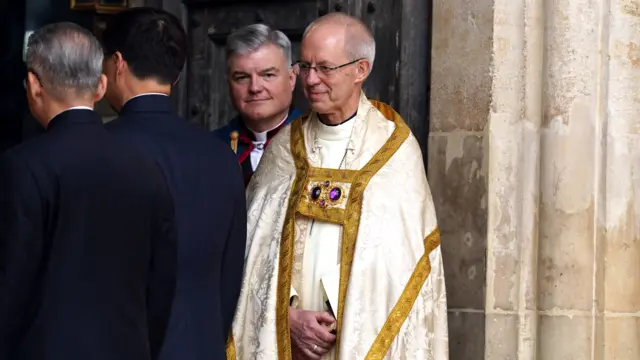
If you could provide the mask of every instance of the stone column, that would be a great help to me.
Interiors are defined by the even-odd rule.
[[[537,326],[536,305],[536,262],[538,233],[539,171],[540,146],[539,139],[541,115],[542,24],[541,1],[531,1],[495,0],[494,5],[494,26],[492,56],[492,99],[488,130],[488,201],[489,215],[488,219],[485,359],[505,360],[512,359],[536,360],[536,330]]]
[[[607,105],[602,93],[607,81],[603,69],[603,32],[605,32],[605,1],[576,0],[546,1],[545,28],[543,87],[543,113],[540,140],[540,200],[539,241],[537,277],[539,324],[538,359],[594,359],[594,350],[599,344],[596,338],[598,317],[599,288],[602,284],[600,266],[601,243],[597,234],[597,210],[603,204],[598,198],[603,125],[605,121],[601,107]]]
[[[634,210],[640,203],[635,193],[640,148],[637,141],[639,106],[640,29],[637,10],[631,2],[572,0],[546,1],[496,1],[494,6],[492,114],[489,121],[488,232],[485,359],[640,359],[638,312],[640,308],[640,288],[634,280],[640,272],[640,245],[637,241],[639,217]]]
[[[640,234],[640,3],[636,0],[612,0],[608,11],[602,45],[603,59],[602,75],[605,80],[602,89],[603,107],[600,114],[605,120],[604,131],[606,135],[602,140],[605,155],[601,157],[599,194],[601,204],[598,209],[598,235],[597,276],[595,280],[598,297],[596,301],[599,321],[596,336],[596,359],[617,360],[640,359]]]
[[[563,359],[640,359],[640,283],[640,168],[640,2],[633,0],[485,0],[477,2],[437,0],[434,9],[434,43],[432,59],[432,106],[429,173],[443,235],[443,246],[450,305],[451,359],[478,359],[482,351],[487,359],[504,360]],[[479,241],[486,216],[486,285],[484,302],[476,300],[469,291],[481,283],[470,280],[471,264],[484,261],[482,249],[469,246]],[[479,334],[474,318],[485,316],[484,349],[473,341]]]

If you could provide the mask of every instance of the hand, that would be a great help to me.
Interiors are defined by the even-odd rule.
[[[301,310],[290,308],[290,322],[292,346],[294,353],[297,353],[296,358],[319,359],[329,351],[336,340],[336,336],[330,333],[327,327],[336,321],[328,312],[317,312]]]

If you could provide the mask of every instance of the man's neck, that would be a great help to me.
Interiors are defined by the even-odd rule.
[[[243,118],[244,123],[247,128],[251,131],[255,133],[262,133],[270,131],[275,129],[287,119],[289,111],[287,108],[286,110],[275,115],[267,119],[254,120],[248,119]]]
[[[171,92],[171,86],[158,84],[155,80],[139,80],[129,86],[125,92],[123,92],[122,102],[122,106],[132,99],[138,96],[148,94],[161,94],[169,96]]]
[[[333,112],[324,114],[318,114],[320,121],[327,125],[338,125],[344,122],[349,119],[357,112],[359,106],[360,96],[358,92],[357,96],[352,96],[343,107]]]
[[[94,109],[94,105],[91,101],[81,100],[77,100],[79,101],[57,102],[51,103],[46,114],[48,118],[45,124],[43,124],[46,128],[51,120],[60,114],[64,112],[73,108],[85,108]]]
[[[94,104],[89,101],[83,100],[81,101],[59,102],[60,103],[51,104],[50,111],[48,111],[49,118],[52,119],[59,114],[67,110],[74,108],[87,108],[94,109]]]

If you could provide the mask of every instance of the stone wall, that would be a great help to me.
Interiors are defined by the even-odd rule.
[[[429,174],[442,230],[450,311],[451,359],[478,359],[483,351],[486,359],[608,359],[640,359],[640,287],[636,278],[640,273],[640,49],[640,3],[636,0],[520,0],[434,1],[434,26]]]
[[[486,128],[490,110],[491,96],[491,76],[490,72],[493,16],[491,0],[439,0],[434,2],[433,19],[430,128],[428,166],[429,178],[440,227],[448,295],[450,344],[450,359],[478,359],[478,354],[484,353],[486,239],[487,233],[487,145]]]

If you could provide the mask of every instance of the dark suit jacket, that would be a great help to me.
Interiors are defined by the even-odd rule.
[[[158,95],[143,95],[127,101],[118,118],[106,125],[109,130],[145,150],[156,159],[168,179],[175,204],[178,233],[178,284],[170,324],[161,355],[161,360],[212,360],[225,358],[225,344],[234,314],[241,286],[246,239],[246,208],[242,173],[234,154],[229,146],[174,113],[169,97]]]
[[[151,359],[161,345],[169,317],[175,284],[177,256],[172,199],[161,171],[149,157],[117,142],[105,129],[100,117],[92,110],[67,110],[51,120],[46,133],[5,152],[0,159],[0,295],[0,359],[21,360],[130,360]]]

